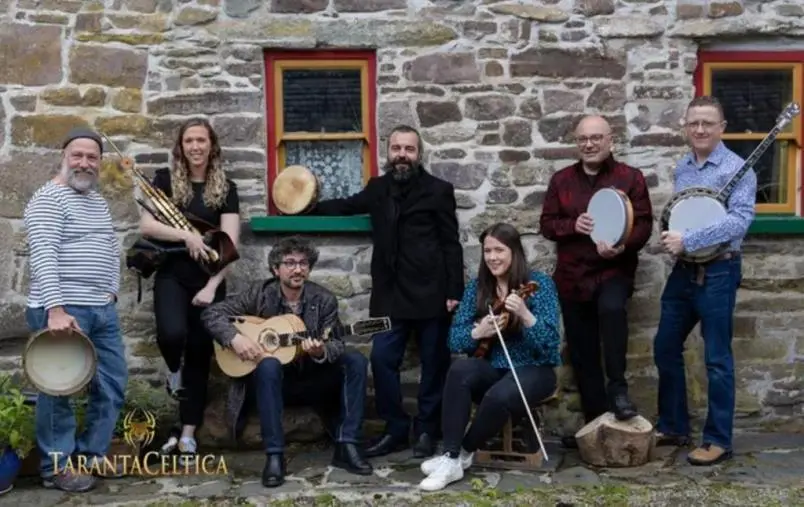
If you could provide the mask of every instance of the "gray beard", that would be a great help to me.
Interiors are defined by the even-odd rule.
[[[84,175],[79,179],[76,174],[75,170],[65,166],[66,167],[62,167],[62,174],[68,186],[80,193],[84,193],[98,189],[98,175],[88,178]]]

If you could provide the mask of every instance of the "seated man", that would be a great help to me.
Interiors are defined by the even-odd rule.
[[[293,313],[300,317],[308,330],[326,330],[340,325],[337,300],[329,290],[307,279],[318,258],[318,250],[300,238],[288,238],[280,241],[269,254],[269,265],[276,278],[252,284],[247,290],[208,307],[202,314],[204,325],[221,345],[233,349],[243,360],[258,361],[256,369],[247,377],[235,379],[230,395],[228,416],[236,438],[248,384],[255,389],[262,438],[268,456],[261,480],[266,487],[277,487],[284,483],[285,465],[283,457],[284,437],[282,418],[284,400],[297,405],[306,405],[324,409],[329,404],[339,402],[340,413],[332,433],[337,443],[332,464],[357,474],[369,475],[374,471],[358,451],[364,407],[368,360],[357,351],[346,351],[343,339],[332,334],[325,343],[314,339],[306,339],[302,345],[304,354],[294,362],[284,366],[274,357],[265,357],[262,349],[250,339],[241,335],[230,321],[230,317],[246,315],[264,318]]]

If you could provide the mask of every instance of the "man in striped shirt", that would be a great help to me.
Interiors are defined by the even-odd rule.
[[[120,246],[113,227],[109,207],[97,190],[103,143],[99,135],[86,129],[75,129],[64,142],[61,166],[57,175],[37,190],[27,205],[24,214],[30,253],[29,265],[31,282],[26,317],[31,331],[76,329],[88,336],[96,348],[98,361],[97,372],[90,385],[89,401],[82,434],[76,436],[76,421],[68,398],[39,393],[36,408],[36,437],[41,457],[40,472],[46,486],[73,492],[90,490],[96,479],[89,475],[77,475],[67,466],[69,458],[80,455],[99,460],[99,468],[103,469],[103,458],[108,451],[117,419],[123,405],[128,373],[116,306],[120,282]],[[77,468],[77,459],[69,464]]]

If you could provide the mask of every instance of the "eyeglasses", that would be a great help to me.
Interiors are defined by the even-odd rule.
[[[597,134],[596,135],[586,136],[581,136],[574,138],[577,145],[581,146],[585,145],[590,141],[593,145],[597,145],[603,142],[607,135]]]
[[[298,267],[305,269],[309,268],[309,262],[306,260],[299,261],[293,260],[285,260],[280,263],[288,269],[294,269]]]
[[[692,130],[697,130],[700,126],[705,130],[710,130],[717,126],[725,122],[700,121],[696,121],[694,122],[689,122],[685,123],[685,127]]]

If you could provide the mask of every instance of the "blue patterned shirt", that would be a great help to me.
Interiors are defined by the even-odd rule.
[[[536,322],[532,327],[526,328],[515,334],[504,334],[505,343],[515,367],[530,365],[561,366],[560,349],[559,320],[560,313],[556,287],[551,277],[541,272],[532,272],[529,279],[538,283],[540,289],[526,300],[527,307],[536,318]],[[479,343],[470,336],[475,323],[485,316],[475,317],[478,282],[475,277],[467,286],[453,319],[449,335],[449,346],[453,353],[473,354]],[[489,358],[493,367],[503,369],[510,369],[502,347],[494,337],[494,342],[490,350]]]
[[[728,215],[716,223],[704,228],[686,231],[683,235],[683,244],[685,251],[695,251],[706,247],[729,242],[731,251],[739,251],[743,239],[754,218],[757,187],[757,179],[754,170],[750,169],[737,184],[727,202]],[[744,164],[745,160],[729,149],[721,142],[702,165],[698,165],[694,153],[689,153],[678,162],[675,172],[675,193],[690,187],[706,187],[720,192],[732,176]]]

